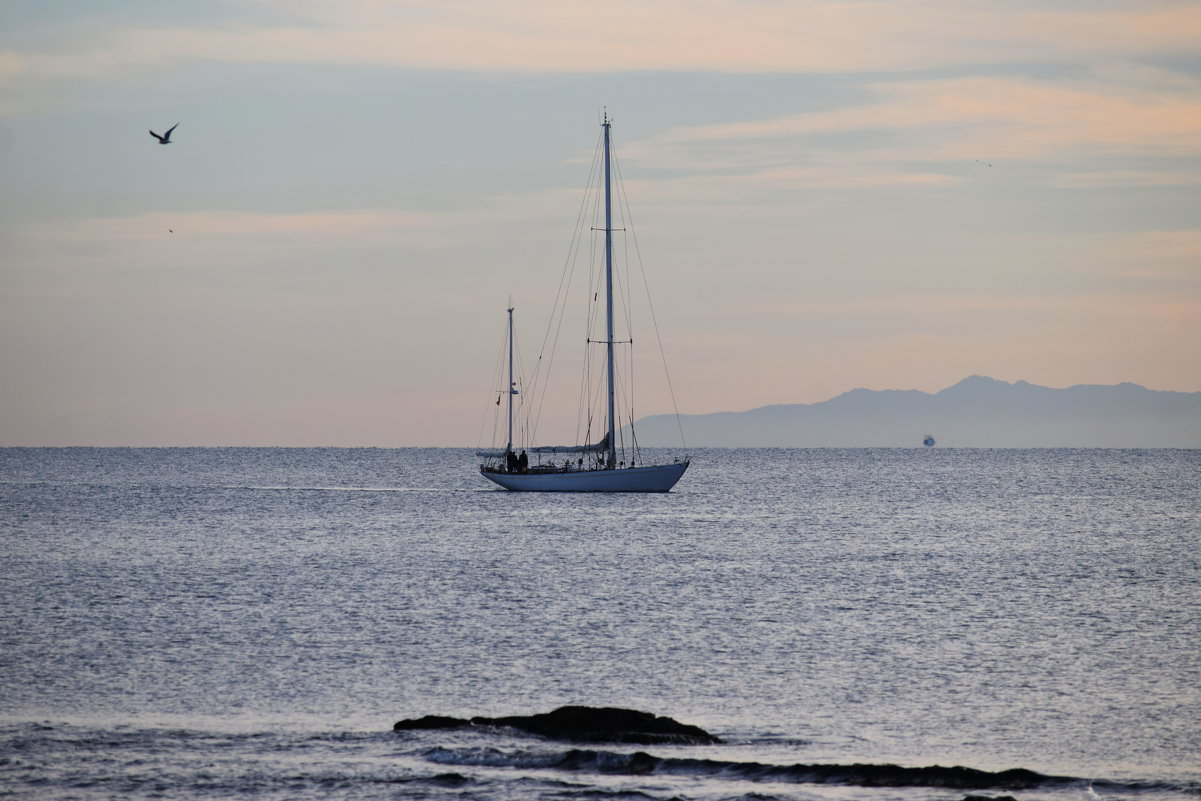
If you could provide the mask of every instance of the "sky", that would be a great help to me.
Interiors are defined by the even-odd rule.
[[[492,377],[506,306],[512,297],[527,363],[546,328],[603,113],[607,109],[679,411],[692,414],[825,400],[851,388],[939,390],[973,374],[1059,387],[1132,381],[1154,389],[1201,392],[1201,1],[1165,0],[615,0],[606,4],[537,0],[215,0],[207,3],[131,0],[6,0],[0,13],[0,445],[475,446],[496,390]],[[641,414],[671,412],[670,396],[651,391]],[[148,136],[179,122],[169,146]]]

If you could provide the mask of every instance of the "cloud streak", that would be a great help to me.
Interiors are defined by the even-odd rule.
[[[1144,2],[1133,12],[1110,8],[1058,10],[967,0],[900,0],[850,3],[819,0],[792,3],[740,2],[733,0],[618,0],[603,7],[542,0],[426,3],[322,2],[259,5],[280,15],[276,23],[108,28],[92,25],[43,36],[44,47],[9,48],[0,53],[0,77],[89,76],[104,72],[196,60],[245,63],[342,64],[471,71],[558,72],[644,71],[843,72],[933,69],[950,65],[993,64],[1022,60],[1050,62],[1160,54],[1191,54],[1201,50],[1201,8],[1195,4]]]
[[[684,146],[701,142],[745,142],[758,152],[764,140],[861,131],[890,131],[922,136],[922,144],[876,150],[876,159],[969,159],[986,154],[992,158],[1044,158],[1088,148],[1095,152],[1138,152],[1161,156],[1190,156],[1201,152],[1201,83],[1182,76],[1166,76],[1159,87],[1131,86],[1090,80],[1068,83],[997,77],[969,77],[916,81],[878,82],[869,86],[879,100],[829,111],[803,113],[762,120],[673,129],[653,143],[662,146]],[[634,151],[644,156],[651,148],[642,143]]]
[[[57,221],[29,227],[19,235],[41,242],[90,243],[124,243],[162,239],[165,235],[217,237],[234,240],[262,238],[268,241],[287,241],[298,245],[372,242],[423,247],[443,246],[457,231],[474,226],[525,221],[548,215],[562,215],[562,209],[578,200],[578,193],[567,190],[541,190],[519,195],[506,195],[487,198],[476,208],[442,212],[379,208],[290,213],[209,210],[180,212],[152,212],[116,217],[91,217],[70,221]]]

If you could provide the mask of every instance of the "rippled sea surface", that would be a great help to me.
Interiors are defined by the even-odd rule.
[[[0,449],[0,798],[511,799],[792,799],[958,801],[968,795],[1060,800],[1201,798],[1201,457],[1197,450],[701,450],[676,490],[666,495],[509,494],[480,479],[469,451],[450,449]],[[701,726],[727,742],[706,747],[574,745],[495,728],[393,733],[394,721],[428,714],[497,716],[546,712],[565,703],[635,708]],[[1037,773],[1029,782],[991,776],[1014,767]],[[987,773],[887,769],[962,766]]]

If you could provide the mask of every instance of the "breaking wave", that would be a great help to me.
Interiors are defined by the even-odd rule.
[[[1022,768],[994,772],[966,767],[938,765],[911,767],[889,764],[790,764],[784,765],[695,758],[658,757],[645,752],[621,753],[602,750],[574,749],[563,751],[508,751],[496,748],[453,748],[437,747],[424,752],[425,759],[441,765],[543,769],[622,775],[676,775],[757,782],[841,785],[865,787],[923,787],[959,790],[1019,790],[1089,784],[1116,790],[1183,789],[1154,784],[1124,783],[1074,777],[1048,775]]]

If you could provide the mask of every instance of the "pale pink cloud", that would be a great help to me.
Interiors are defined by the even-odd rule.
[[[781,309],[813,317],[829,317],[875,315],[910,318],[937,315],[970,315],[993,314],[1005,326],[1011,326],[1015,315],[1027,315],[1026,319],[1090,319],[1129,320],[1184,319],[1195,315],[1201,328],[1201,297],[1183,297],[1162,290],[1156,293],[1081,294],[1046,296],[991,294],[933,295],[929,292],[834,300],[787,302],[781,304]]]
[[[991,0],[879,0],[853,3],[811,0],[783,3],[736,0],[617,0],[603,5],[534,0],[521,2],[347,3],[321,0],[276,6],[305,14],[314,24],[332,29],[419,30],[443,59],[490,58],[493,68],[596,70],[600,69],[853,70],[926,68],[951,62],[994,63],[1014,57],[1056,60],[1074,55],[1174,50],[1186,52],[1201,43],[1201,10],[1190,4],[1145,2],[1135,10],[1091,9],[1087,10],[1021,9]]]
[[[1188,186],[1201,184],[1201,170],[1188,171],[1180,170],[1172,171],[1160,170],[1118,169],[1110,170],[1064,173],[1054,176],[1050,182],[1052,186],[1079,188],[1120,187],[1151,187]]]
[[[1177,231],[1149,231],[1131,234],[1112,235],[1113,250],[1123,258],[1136,262],[1170,265],[1177,270],[1184,269],[1195,280],[1201,283],[1201,270],[1197,270],[1201,262],[1201,230],[1181,230]]]
[[[242,22],[207,27],[95,28],[71,31],[68,40],[51,49],[10,50],[0,58],[0,73],[89,77],[109,70],[188,61],[367,64],[440,69],[523,72],[657,70],[741,71],[867,71],[927,69],[950,65],[1094,59],[1170,53],[1190,54],[1201,50],[1201,6],[1151,1],[1134,10],[1094,9],[1084,10],[1020,9],[992,0],[904,0],[847,3],[818,0],[783,3],[753,3],[736,0],[618,0],[602,5],[541,0],[419,3],[323,2],[276,4],[288,17],[302,16],[306,24],[254,25]]]
[[[456,232],[468,227],[533,219],[549,215],[562,215],[564,209],[578,203],[578,192],[567,190],[542,190],[524,194],[482,197],[475,206],[458,211],[434,212],[393,209],[357,209],[341,211],[274,213],[208,210],[178,212],[151,212],[119,217],[96,217],[26,226],[20,236],[43,241],[78,242],[128,242],[160,240],[165,236],[241,239],[259,238],[271,242],[308,243],[358,241],[370,240],[426,246],[445,244]]]
[[[872,88],[879,100],[832,110],[741,122],[673,129],[654,140],[635,143],[631,150],[634,159],[668,162],[701,170],[708,161],[704,147],[720,154],[717,164],[752,163],[758,154],[781,152],[764,143],[787,138],[852,131],[890,131],[906,135],[907,141],[882,147],[862,146],[850,157],[812,149],[828,161],[855,161],[861,170],[867,163],[927,160],[1076,159],[1099,154],[1135,154],[1153,156],[1189,156],[1201,154],[1201,82],[1186,76],[1163,74],[1155,85],[1149,85],[1145,74],[1135,73],[1138,80],[1122,84],[1092,78],[1060,82],[991,77],[972,77],[875,83]],[[1053,179],[1059,184],[1094,185],[1123,179],[1140,184],[1197,183],[1198,171],[1174,173],[1125,171],[1095,172],[1089,177],[1071,178],[1066,172]]]
[[[97,242],[106,241],[134,241],[160,237],[178,229],[180,234],[209,236],[218,235],[233,237],[286,235],[290,237],[320,238],[362,235],[398,228],[411,229],[430,225],[437,217],[430,214],[378,210],[367,211],[276,214],[210,211],[173,213],[153,212],[123,217],[82,219],[64,226],[58,223],[33,229],[32,234],[43,238]]]
[[[780,196],[767,194],[801,189],[808,190],[843,188],[880,188],[914,186],[939,186],[957,183],[959,179],[953,176],[925,171],[907,171],[846,163],[807,167],[783,167],[717,175],[705,174],[653,180],[641,179],[623,182],[625,191],[638,199],[638,206],[645,208],[656,205],[685,206],[718,204],[728,206],[734,214],[763,214],[762,208],[755,205],[755,201],[769,198],[773,204],[781,204]],[[794,213],[780,205],[776,212]],[[740,211],[736,207],[749,204]]]

